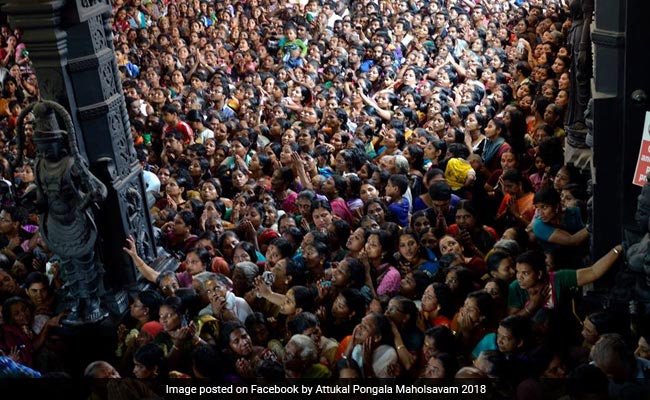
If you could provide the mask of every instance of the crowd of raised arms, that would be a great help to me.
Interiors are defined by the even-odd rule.
[[[566,40],[576,22],[582,20],[581,0],[422,0],[338,1],[304,0],[190,1],[114,0],[111,19],[116,57],[130,119],[131,133],[146,182],[159,249],[180,262],[176,271],[159,272],[141,258],[131,237],[124,244],[125,261],[130,257],[149,289],[131,295],[129,312],[116,325],[114,353],[86,368],[86,376],[156,378],[145,381],[154,392],[178,377],[213,377],[240,383],[256,379],[397,377],[413,382],[422,378],[497,377],[499,396],[540,400],[554,389],[548,378],[589,375],[592,384],[574,389],[581,393],[629,381],[646,373],[650,353],[645,326],[633,333],[619,315],[585,307],[581,289],[602,277],[621,258],[622,246],[597,251],[601,258],[589,259],[588,173],[564,161],[564,117],[572,95],[573,50]],[[0,236],[0,299],[2,306],[0,375],[50,376],[65,371],[65,333],[57,293],[63,285],[56,261],[38,232],[34,162],[37,156],[28,123],[25,161],[14,170],[9,164],[16,157],[15,120],[26,104],[39,98],[36,76],[18,30],[0,27],[2,142]]]

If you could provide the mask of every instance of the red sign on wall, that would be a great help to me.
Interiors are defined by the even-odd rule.
[[[633,180],[633,184],[640,186],[644,185],[646,181],[646,177],[650,172],[650,112],[646,112],[646,115],[644,124],[642,141]]]

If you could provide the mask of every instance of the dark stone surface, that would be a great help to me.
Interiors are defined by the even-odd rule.
[[[70,117],[66,110],[57,103],[46,101],[32,104],[25,108],[19,117],[19,131],[22,131],[24,117],[31,113],[34,119],[34,131],[33,140],[37,149],[35,168],[40,229],[41,235],[50,250],[60,258],[60,274],[65,284],[63,288],[65,302],[70,305],[70,313],[63,322],[72,326],[98,322],[105,318],[108,314],[100,305],[104,290],[103,279],[104,271],[95,251],[98,233],[95,223],[94,212],[106,197],[106,186],[89,171],[85,159],[79,154],[74,128]],[[64,121],[64,127],[59,126],[57,116]]]
[[[132,234],[136,239],[139,254],[149,263],[157,257],[152,224],[148,212],[145,186],[131,137],[129,121],[113,47],[113,35],[109,20],[111,6],[108,0],[54,0],[50,1],[30,0],[5,0],[0,2],[11,26],[23,28],[23,40],[29,49],[34,70],[38,78],[42,99],[55,101],[69,111],[72,121],[81,158],[87,161],[90,172],[105,185],[107,192],[101,211],[95,217],[98,234],[96,257],[105,270],[103,280],[108,296],[106,303],[114,313],[123,314],[127,309],[124,292],[135,287],[139,276],[129,257],[125,256],[122,250],[127,236]]]

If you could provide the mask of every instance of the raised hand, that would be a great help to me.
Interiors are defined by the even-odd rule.
[[[123,247],[123,251],[128,254],[131,258],[134,258],[138,256],[135,243],[134,237],[130,235],[126,238],[127,246]],[[169,222],[165,224],[163,226],[164,228]]]
[[[259,294],[260,296],[264,297],[270,295],[272,292],[271,287],[264,282],[261,276],[257,276],[254,280],[254,284],[255,288]]]
[[[254,378],[255,376],[253,368],[250,361],[244,358],[241,358],[236,361],[235,366],[237,372],[241,377],[246,378]]]
[[[527,290],[529,297],[529,303],[532,309],[536,310],[542,307],[547,301],[550,297],[551,293],[550,284],[546,284],[541,287],[535,287]]]

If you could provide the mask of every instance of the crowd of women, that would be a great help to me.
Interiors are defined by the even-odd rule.
[[[87,367],[86,376],[156,378],[146,381],[154,392],[175,377],[210,377],[242,382],[255,379],[398,377],[404,379],[490,377],[499,397],[540,398],[558,395],[553,378],[589,375],[592,385],[572,387],[577,396],[595,390],[608,379],[624,386],[646,370],[649,335],[641,328],[633,335],[621,317],[583,306],[581,289],[604,276],[621,256],[618,245],[599,259],[589,260],[588,183],[584,171],[564,162],[564,116],[572,90],[570,34],[573,20],[582,19],[581,1],[527,0],[520,1],[424,0],[337,1],[303,0],[193,1],[114,0],[112,18],[115,47],[135,145],[152,200],[151,213],[160,247],[180,262],[177,271],[158,271],[139,256],[130,238],[123,249],[151,288],[133,295],[128,315],[118,322],[114,355]],[[7,163],[16,149],[12,122],[28,100],[39,97],[26,52],[20,50],[20,31],[0,30],[0,64],[6,68],[0,106],[5,118],[2,192],[0,298],[3,302],[0,347],[16,372],[37,375],[61,372],[65,363],[55,291],[62,286],[53,258],[34,225],[34,148],[27,145],[25,163],[12,171]]]

